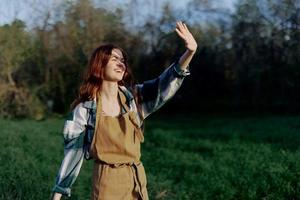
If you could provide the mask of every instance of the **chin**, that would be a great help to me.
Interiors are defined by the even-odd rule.
[[[124,77],[124,75],[120,76],[117,76],[116,80],[117,78],[117,81],[122,81]]]
[[[117,82],[122,81],[123,77],[121,78],[118,77],[118,78],[113,79],[113,81]]]
[[[117,75],[115,76],[111,76],[106,78],[107,81],[116,82],[122,81],[123,79],[123,75],[121,76],[122,75]]]

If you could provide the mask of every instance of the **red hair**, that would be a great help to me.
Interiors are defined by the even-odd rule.
[[[113,49],[117,49],[121,51],[123,56],[126,69],[122,80],[118,82],[119,85],[128,86],[132,86],[133,84],[132,74],[129,68],[127,60],[127,56],[125,52],[119,47],[115,46],[111,44],[105,44],[107,45],[102,45],[96,48],[92,54],[88,64],[88,68],[84,76],[83,82],[79,89],[79,93],[78,96],[71,105],[71,108],[74,108],[81,102],[92,100],[100,90],[103,78],[103,72],[110,58]]]

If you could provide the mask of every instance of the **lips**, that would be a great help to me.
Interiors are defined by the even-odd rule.
[[[124,71],[120,69],[115,69],[114,71],[118,73],[122,73]]]

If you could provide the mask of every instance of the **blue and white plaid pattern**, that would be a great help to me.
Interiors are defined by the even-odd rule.
[[[65,121],[63,132],[64,140],[64,158],[58,173],[53,191],[71,197],[71,186],[75,181],[78,175],[84,158],[88,160],[91,158],[89,154],[90,145],[91,145],[94,133],[96,118],[96,99],[78,104]],[[129,106],[130,110],[136,112],[136,121],[140,128],[141,127],[144,119],[157,110],[173,97],[176,92],[180,87],[185,77],[190,75],[189,69],[181,70],[177,61],[170,66],[156,79],[146,81],[142,84],[135,85],[136,88],[141,99],[141,112],[138,114],[136,103],[130,90],[123,86],[119,86],[119,89],[125,94],[127,105]]]

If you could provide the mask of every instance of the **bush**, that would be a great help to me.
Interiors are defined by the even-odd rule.
[[[0,116],[4,117],[5,118],[21,118],[28,117],[33,118],[37,120],[43,119],[45,114],[45,107],[39,99],[32,93],[26,88],[22,87],[10,86],[6,84],[2,84],[1,86],[0,84]]]

